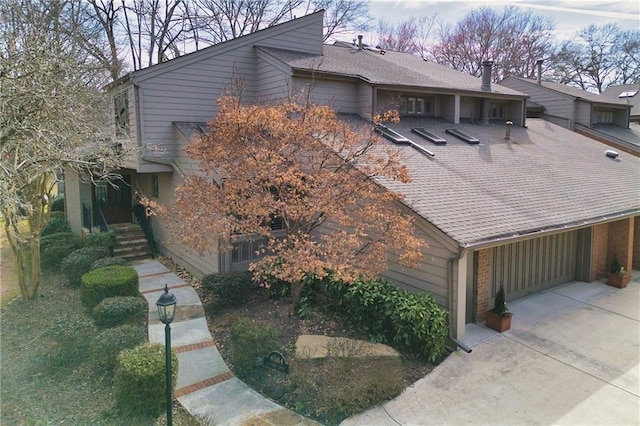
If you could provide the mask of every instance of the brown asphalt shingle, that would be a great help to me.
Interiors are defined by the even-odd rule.
[[[444,132],[454,124],[436,119],[406,119],[390,127],[435,153],[432,159],[407,146],[397,146],[406,157],[406,163],[414,182],[407,184],[383,181],[384,185],[405,195],[405,202],[415,211],[463,246],[484,242],[497,238],[507,238],[612,217],[632,211],[640,213],[640,158],[623,153],[614,161],[603,154],[610,147],[540,119],[527,119],[528,128],[513,127],[510,141],[504,141],[505,130],[503,125],[482,125],[461,124],[457,127],[481,140],[480,145],[469,145]],[[424,127],[447,140],[447,146],[435,146],[409,131],[413,127]]]
[[[345,76],[357,77],[372,84],[398,86],[480,92],[523,97],[522,93],[502,86],[494,85],[489,93],[481,90],[481,79],[429,61],[425,61],[414,55],[390,51],[383,55],[374,51],[353,49],[340,46],[325,45],[323,56],[314,55],[273,48],[261,47],[257,48],[287,64],[294,70],[317,71]]]

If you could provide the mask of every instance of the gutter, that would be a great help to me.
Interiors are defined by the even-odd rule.
[[[547,228],[543,228],[522,234],[514,234],[511,236],[499,236],[486,240],[475,243],[468,243],[461,246],[463,250],[476,250],[495,246],[544,236],[563,231],[567,231],[580,229],[595,225],[602,224],[634,216],[640,214],[640,208],[625,212],[586,220],[577,223],[560,225]]]

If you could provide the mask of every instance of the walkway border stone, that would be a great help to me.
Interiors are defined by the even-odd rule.
[[[209,331],[202,303],[194,288],[156,260],[146,260],[131,262],[139,277],[139,289],[148,302],[149,312],[148,333],[150,342],[164,344],[164,325],[159,321],[155,304],[166,284],[177,300],[176,317],[172,325],[172,347],[178,358],[178,375],[174,395],[185,409],[205,425],[303,425],[318,425],[318,423],[291,411],[262,396],[233,375],[221,356]]]

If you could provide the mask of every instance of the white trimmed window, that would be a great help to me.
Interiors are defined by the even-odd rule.
[[[113,100],[115,122],[116,134],[118,136],[128,136],[130,124],[129,117],[128,92],[129,91],[125,90],[121,92],[114,95]]]
[[[400,113],[407,115],[432,115],[432,99],[427,97],[416,97],[410,96],[408,97],[403,97],[401,102]]]

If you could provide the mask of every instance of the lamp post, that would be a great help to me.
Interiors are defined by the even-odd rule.
[[[171,366],[171,331],[170,324],[173,320],[175,315],[176,299],[172,293],[169,293],[167,284],[165,284],[164,291],[156,303],[160,321],[165,324],[165,334],[166,374],[166,405],[167,425],[172,426],[172,389]]]

